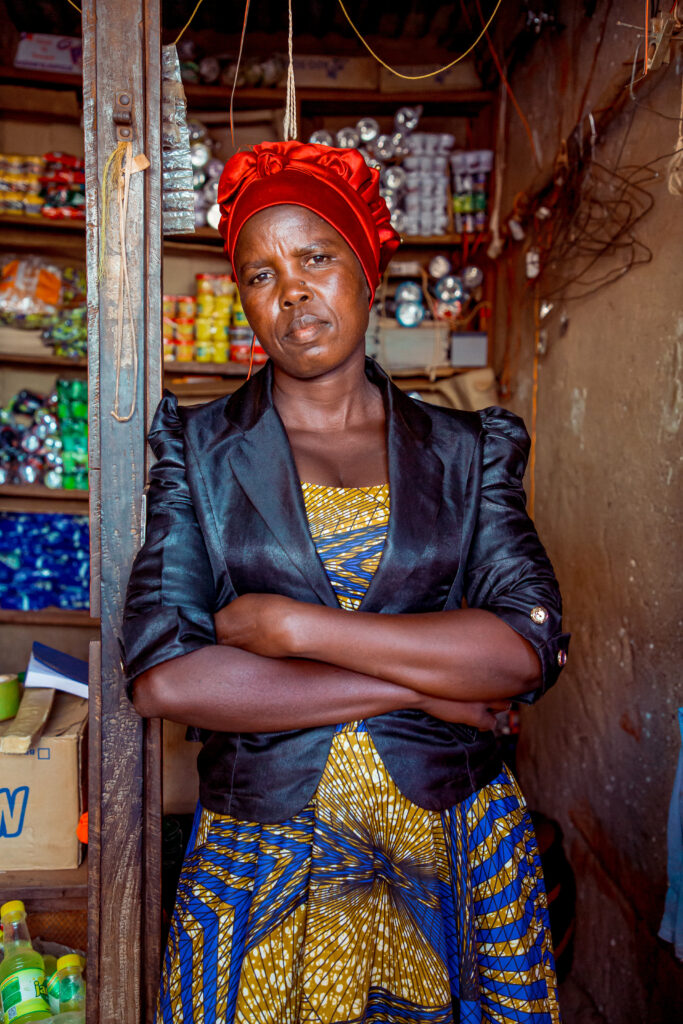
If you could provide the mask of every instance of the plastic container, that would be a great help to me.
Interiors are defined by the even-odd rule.
[[[59,1012],[78,1011],[85,1011],[86,987],[82,974],[83,963],[81,957],[77,954],[68,954],[59,958],[57,962],[57,970],[59,982]]]
[[[3,1020],[15,1024],[27,1024],[34,1021],[48,1020],[52,1017],[45,984],[45,968],[42,956],[32,948],[23,901],[6,902],[0,910],[3,930],[4,958],[0,964],[0,1002],[2,1006]]]

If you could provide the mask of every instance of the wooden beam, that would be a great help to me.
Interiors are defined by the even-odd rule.
[[[158,728],[151,727],[147,741],[143,724],[126,698],[119,642],[127,576],[140,542],[142,497],[146,470],[145,440],[151,397],[160,390],[161,314],[160,99],[159,0],[86,0],[83,6],[84,64],[83,94],[86,149],[88,305],[92,564],[91,607],[102,621],[98,671],[91,672],[90,808],[91,840],[88,971],[97,981],[89,1000],[88,1021],[97,1024],[139,1024],[150,1017],[150,994],[158,983],[160,919],[160,814]],[[106,207],[109,230],[102,272],[99,276],[101,187],[105,165],[118,144],[113,116],[117,92],[130,98],[132,154],[145,153],[152,166],[131,176],[125,247],[131,295],[130,309],[118,297],[121,266],[115,181]],[[119,317],[124,314],[122,345]],[[114,417],[118,393],[119,418]]]

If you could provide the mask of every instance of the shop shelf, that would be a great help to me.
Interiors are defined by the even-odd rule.
[[[413,90],[387,93],[364,89],[297,88],[297,96],[304,116],[309,112],[306,108],[310,105],[312,113],[318,113],[322,108],[327,113],[333,113],[339,108],[341,112],[375,110],[383,107],[392,110],[404,104],[412,104],[419,101],[428,113],[435,107],[441,114],[445,106],[462,110],[477,110],[492,103],[496,94],[488,90],[436,90],[417,93]],[[185,92],[189,108],[196,112],[204,110],[227,109],[232,91],[230,87],[218,85],[206,85],[185,83]],[[236,109],[265,109],[285,103],[286,92],[284,88],[238,88],[235,92],[234,105]]]
[[[78,868],[63,870],[0,871],[0,903],[12,899],[20,899],[25,903],[29,914],[40,911],[86,909],[87,905],[87,889],[88,867],[86,858]]]
[[[248,366],[237,363],[214,363],[168,361],[164,363],[164,374],[171,377],[198,376],[231,377],[245,377],[248,372]]]
[[[62,609],[54,607],[30,611],[6,609],[0,609],[0,624],[20,625],[73,627],[98,629],[100,624],[99,618],[92,618],[87,610]]]
[[[9,365],[26,366],[33,369],[52,368],[83,370],[87,369],[87,361],[83,359],[73,359],[66,357],[53,356],[48,353],[44,354],[5,352],[0,349],[0,365]]]

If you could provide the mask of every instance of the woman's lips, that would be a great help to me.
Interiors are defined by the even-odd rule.
[[[290,340],[301,341],[306,341],[314,339],[322,328],[327,326],[327,321],[312,314],[305,314],[293,319],[286,330],[285,337]]]

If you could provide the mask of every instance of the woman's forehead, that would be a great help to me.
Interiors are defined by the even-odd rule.
[[[327,239],[336,241],[342,246],[346,247],[347,243],[333,226],[322,217],[305,207],[292,204],[279,204],[267,208],[256,213],[245,222],[237,240],[236,251],[243,253],[245,249],[270,247],[276,239],[281,245],[283,241],[299,244],[317,239]]]

